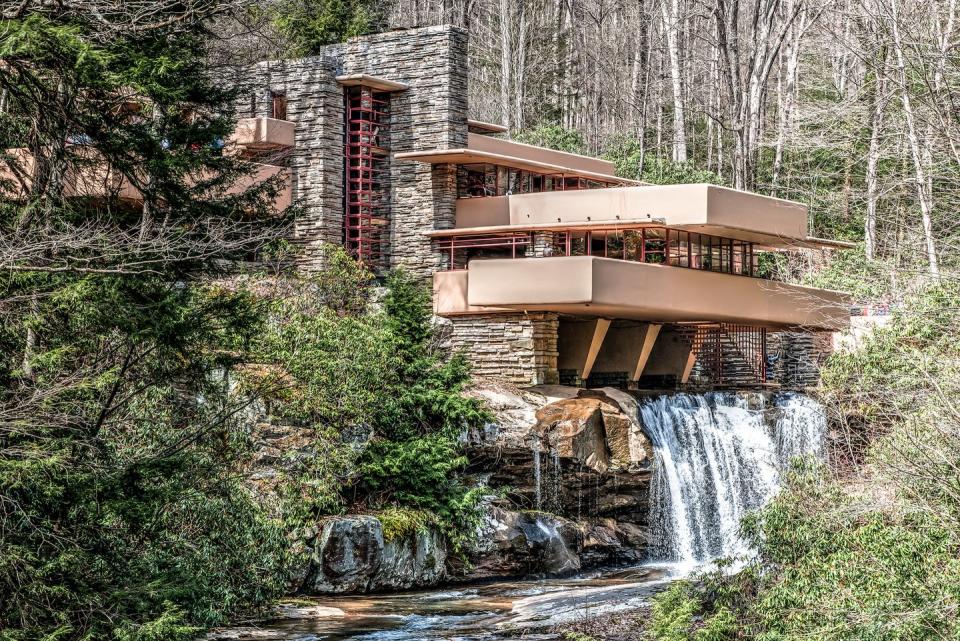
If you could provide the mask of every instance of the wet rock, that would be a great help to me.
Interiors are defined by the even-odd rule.
[[[601,516],[645,524],[648,517],[648,500],[653,449],[640,424],[636,397],[616,389],[589,390],[558,386],[539,386],[526,390],[476,389],[472,392],[490,403],[496,419],[494,424],[469,436],[465,442],[470,462],[470,473],[492,487],[509,487],[507,495],[517,509],[545,509],[571,519],[578,519]]]
[[[275,608],[268,620],[282,620],[286,621],[297,620],[317,620],[344,617],[346,614],[344,610],[340,608],[300,602],[280,602]]]
[[[372,516],[350,516],[328,519],[323,524],[315,545],[312,562],[312,576],[302,591],[316,594],[367,591],[371,581],[378,571],[382,562],[384,543],[382,527],[378,519]]]
[[[541,512],[520,512],[502,509],[494,506],[490,508],[482,525],[475,547],[470,553],[472,566],[463,570],[458,578],[470,580],[498,577],[540,575],[558,575],[571,573],[581,569],[579,554],[583,546],[582,532],[576,524],[564,518]]]
[[[601,402],[608,445],[612,453],[611,462],[616,467],[638,470],[648,469],[653,460],[654,451],[652,443],[645,433],[638,417],[638,404],[635,397],[621,390],[610,388],[599,390],[581,390],[581,396],[596,398]]]
[[[629,523],[620,523],[613,519],[592,519],[583,524],[584,542],[581,559],[584,566],[598,566],[641,562],[645,557],[649,536],[646,529]]]
[[[405,589],[436,585],[446,578],[445,563],[447,556],[446,546],[441,534],[435,530],[427,529],[390,541],[385,542],[379,569],[372,579],[369,588],[372,591],[391,589]]]
[[[329,518],[323,522],[316,539],[309,569],[305,572],[300,591],[307,594],[353,593],[432,586],[445,579],[446,546],[438,532],[430,530],[417,531],[393,540],[385,540],[381,523],[376,517],[367,515]]]

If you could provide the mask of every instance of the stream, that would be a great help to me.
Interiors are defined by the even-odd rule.
[[[497,582],[451,587],[439,590],[311,598],[300,603],[303,618],[264,623],[256,628],[234,629],[229,636],[214,637],[241,641],[268,640],[313,641],[493,641],[516,638],[521,631],[524,639],[551,640],[560,638],[559,634],[550,633],[549,628],[569,622],[644,606],[652,595],[665,587],[675,577],[668,566],[650,566],[591,573],[565,578]],[[318,610],[326,616],[316,616]]]

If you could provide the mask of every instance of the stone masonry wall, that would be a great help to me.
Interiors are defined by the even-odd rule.
[[[390,140],[392,153],[465,147],[467,142],[468,35],[464,30],[449,25],[390,32],[353,40],[344,45],[343,74],[365,73],[410,85],[408,90],[392,94]],[[390,240],[391,266],[401,266],[415,274],[429,276],[441,266],[442,254],[434,251],[427,231],[454,227],[455,221],[456,173],[453,165],[432,166],[419,163],[392,159],[390,171],[391,229]]]
[[[341,243],[343,219],[343,89],[335,80],[339,64],[336,58],[327,55],[293,60],[267,61],[255,65],[248,81],[256,101],[256,116],[269,116],[269,90],[280,91],[286,94],[288,119],[295,122],[295,148],[290,151],[288,162],[290,167],[294,201],[301,209],[295,219],[293,241],[304,248],[304,267],[315,268],[321,265],[320,249],[324,243]]]
[[[789,389],[800,389],[816,386],[820,379],[820,368],[823,362],[832,352],[832,334],[828,332],[769,332],[767,342],[768,364],[768,378]]]
[[[296,123],[295,147],[290,154],[294,201],[300,208],[295,224],[294,241],[305,248],[305,267],[322,266],[321,246],[325,243],[342,244],[344,159],[343,152],[344,88],[335,81],[336,76],[363,73],[410,85],[409,89],[391,94],[390,149],[394,154],[399,152],[466,147],[467,135],[468,36],[464,30],[450,26],[437,26],[365,36],[325,48],[323,55],[294,60],[270,61],[254,65],[246,81],[256,99],[258,116],[269,116],[269,90],[285,92],[289,119]],[[427,231],[455,226],[456,174],[453,165],[432,165],[391,159],[388,185],[391,223],[389,251],[391,266],[401,266],[418,275],[429,276],[442,264],[442,254],[433,250]],[[241,103],[241,116],[249,100],[246,96]]]
[[[524,385],[537,384],[552,384],[558,382],[557,363],[558,356],[557,337],[559,322],[556,313],[531,313],[527,314],[486,314],[455,317],[451,319],[450,343],[453,349],[462,349],[472,364],[474,375],[481,378],[492,378]]]

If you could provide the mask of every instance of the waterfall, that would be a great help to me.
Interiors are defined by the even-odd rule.
[[[775,396],[774,402],[780,413],[774,432],[774,439],[778,462],[781,469],[785,469],[792,458],[803,455],[810,455],[820,458],[824,455],[826,428],[826,415],[821,405],[805,395],[794,393],[783,393]]]
[[[640,418],[655,448],[655,469],[651,487],[651,558],[691,567],[719,557],[744,556],[750,551],[739,535],[739,523],[747,512],[763,506],[778,491],[780,472],[791,457],[801,454],[822,455],[825,427],[822,407],[809,398],[793,393],[776,395],[769,405],[759,393],[749,397],[732,393],[709,393],[700,395],[682,394],[656,397],[640,405]],[[777,419],[768,427],[765,417],[769,408]]]
[[[541,475],[541,464],[539,443],[532,446],[532,455],[534,478],[535,498],[534,509],[539,510],[541,509],[542,497],[542,491],[541,486],[542,482]]]

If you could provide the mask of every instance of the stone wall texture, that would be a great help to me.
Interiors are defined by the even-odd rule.
[[[453,26],[436,26],[367,36],[325,48],[323,55],[294,60],[272,61],[255,64],[248,80],[252,100],[241,101],[241,115],[254,109],[256,115],[269,116],[269,91],[282,91],[287,95],[288,118],[296,123],[296,146],[290,153],[294,199],[298,207],[293,240],[303,247],[305,267],[322,267],[322,244],[343,242],[344,177],[344,88],[335,81],[337,75],[366,74],[409,85],[409,89],[391,94],[390,145],[391,153],[465,147],[467,139],[467,32]],[[442,264],[443,256],[434,250],[426,232],[455,226],[456,171],[453,165],[433,166],[391,158],[388,184],[391,225],[387,250],[390,267],[401,266],[413,273],[428,277]]]
[[[557,337],[559,322],[557,315],[550,313],[532,313],[528,314],[483,314],[451,318],[450,343],[453,348],[463,350],[472,364],[475,377],[503,380],[523,385],[540,384],[554,384],[558,382],[557,363],[558,356]]]
[[[303,248],[304,267],[319,267],[322,261],[321,250],[325,243],[342,244],[343,208],[343,118],[344,106],[343,89],[335,80],[338,70],[338,60],[328,55],[292,60],[268,61],[254,65],[250,84],[256,116],[270,116],[269,91],[284,92],[287,98],[288,119],[296,123],[294,149],[290,151],[287,162],[290,167],[294,201],[299,209],[295,218],[293,241]]]

